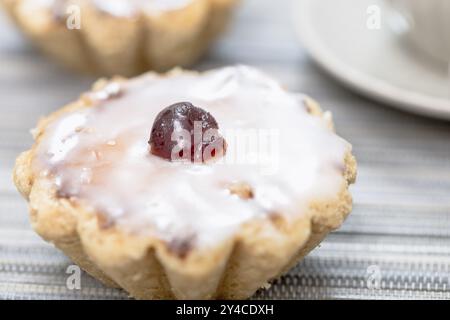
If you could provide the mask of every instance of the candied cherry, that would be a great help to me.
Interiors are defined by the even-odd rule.
[[[151,154],[155,155],[164,159],[171,161],[187,160],[193,162],[206,162],[224,154],[226,150],[226,143],[224,139],[218,131],[219,127],[215,118],[208,112],[188,102],[181,102],[169,106],[162,110],[156,117],[153,124],[149,141],[150,149]]]

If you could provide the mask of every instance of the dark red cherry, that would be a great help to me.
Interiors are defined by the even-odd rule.
[[[218,131],[219,128],[216,119],[208,112],[187,102],[180,102],[167,107],[160,112],[154,121],[149,142],[150,148],[150,152],[155,155],[170,161],[189,160],[193,162],[204,162],[222,155],[225,153],[226,145],[225,141],[220,135]]]

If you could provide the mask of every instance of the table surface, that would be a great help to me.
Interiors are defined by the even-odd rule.
[[[296,38],[290,18],[290,1],[243,0],[233,25],[225,36],[214,46],[206,59],[194,68],[202,70],[224,65],[240,63],[257,66],[276,77],[292,91],[304,92],[316,98],[324,108],[333,112],[338,132],[352,143],[359,163],[359,174],[357,183],[352,189],[354,196],[354,210],[343,226],[331,235],[289,274],[274,282],[270,289],[258,292],[254,297],[271,299],[286,298],[294,299],[311,298],[323,299],[356,298],[450,298],[450,123],[427,119],[403,113],[356,95],[329,78],[313,64]],[[11,181],[11,173],[16,156],[31,145],[32,141],[29,131],[35,124],[39,117],[73,100],[90,86],[94,79],[70,73],[41,56],[29,45],[4,16],[0,16],[0,161],[0,299],[124,299],[128,296],[121,290],[107,288],[83,273],[81,290],[69,290],[66,286],[66,269],[71,263],[64,255],[38,237],[30,228],[25,201],[19,196]]]

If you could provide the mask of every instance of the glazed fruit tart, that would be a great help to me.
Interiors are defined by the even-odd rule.
[[[72,68],[95,74],[128,76],[138,74],[146,70],[164,71],[177,66],[186,66],[191,64],[204,54],[211,43],[224,29],[230,19],[233,10],[238,0],[0,0],[22,31],[30,38],[46,53]]]
[[[163,75],[150,73],[128,80],[120,78],[98,81],[91,91],[82,95],[79,100],[41,120],[33,133],[36,144],[18,157],[13,178],[17,187],[29,203],[31,222],[37,233],[63,251],[83,269],[106,284],[121,287],[138,299],[233,299],[246,298],[275,278],[286,272],[316,246],[331,231],[339,227],[351,209],[352,203],[349,187],[355,180],[356,166],[350,144],[335,134],[330,113],[322,111],[314,101],[303,95],[288,92],[269,76],[251,67],[235,66],[199,73],[177,69]]]

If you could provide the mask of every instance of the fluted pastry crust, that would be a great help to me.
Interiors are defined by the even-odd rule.
[[[71,68],[85,72],[107,76],[119,75],[132,76],[147,70],[165,71],[177,66],[187,66],[192,64],[202,56],[215,38],[225,29],[238,0],[194,0],[185,7],[153,15],[140,12],[132,16],[116,16],[103,12],[85,0],[74,0],[69,2],[79,3],[81,10],[81,29],[68,30],[65,19],[59,19],[47,8],[28,10],[24,4],[30,0],[0,0],[15,22],[21,29],[42,51]]]
[[[345,157],[344,181],[338,194],[326,201],[314,201],[310,203],[307,211],[288,222],[281,215],[263,219],[254,219],[243,225],[235,235],[213,248],[204,249],[194,248],[186,255],[177,254],[163,241],[157,237],[125,233],[115,226],[103,229],[100,215],[57,195],[46,179],[33,173],[31,164],[36,155],[36,151],[49,124],[56,119],[71,111],[91,107],[90,101],[83,96],[79,100],[42,119],[34,132],[35,143],[33,147],[18,157],[14,172],[14,181],[21,194],[28,200],[32,225],[38,234],[46,240],[53,243],[86,271],[106,284],[123,288],[134,297],[141,299],[211,299],[215,298],[230,299],[248,298],[257,290],[287,271],[320,243],[329,232],[339,227],[351,210],[352,200],[348,188],[356,179],[356,160],[349,152]],[[332,131],[333,125],[329,113],[323,113],[317,103],[307,98],[306,103],[311,114],[326,119]],[[100,81],[93,89],[103,88],[106,82]]]

